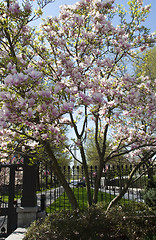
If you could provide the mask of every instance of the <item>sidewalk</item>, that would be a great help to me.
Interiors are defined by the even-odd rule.
[[[26,228],[17,228],[12,234],[8,236],[5,240],[22,240],[24,237],[25,236]]]

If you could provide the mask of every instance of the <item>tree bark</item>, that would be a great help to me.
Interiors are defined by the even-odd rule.
[[[84,171],[85,175],[85,179],[87,190],[87,197],[89,206],[93,205],[92,204],[92,198],[90,185],[89,176],[88,167],[85,156],[84,149],[82,144],[81,142],[80,150],[83,163]]]
[[[102,173],[103,165],[101,165],[100,163],[99,168],[97,172],[97,175],[94,188],[93,203],[96,204],[97,204],[98,200],[98,194],[100,185],[101,177]]]
[[[104,165],[104,158],[106,150],[106,142],[108,129],[109,125],[107,124],[106,124],[104,133],[103,138],[103,143],[102,150],[101,152],[100,147],[99,145],[97,136],[98,130],[98,120],[97,118],[97,122],[96,125],[97,123],[96,130],[95,141],[97,148],[97,149],[99,156],[99,164],[98,168],[96,181],[95,184],[93,200],[94,204],[97,204],[98,200],[98,194],[100,186],[101,176],[102,176],[102,172]]]
[[[72,113],[70,115],[71,121],[73,125],[75,133],[77,137],[80,141],[80,150],[83,166],[84,167],[85,179],[87,191],[87,197],[89,206],[93,205],[92,204],[92,198],[90,185],[89,176],[88,167],[87,163],[84,149],[83,145],[81,141],[81,139],[85,130],[85,127],[87,120],[86,116],[85,118],[85,122],[84,120],[83,128],[81,134],[78,133],[78,129],[74,121],[74,119]],[[87,115],[86,108],[85,106],[85,112],[87,117]]]
[[[54,171],[61,183],[64,188],[70,202],[73,210],[76,209],[80,208],[79,207],[73,191],[72,190],[69,186],[68,182],[66,180],[64,175],[61,170],[56,158],[51,148],[49,143],[47,141],[44,145],[45,149],[53,163]]]

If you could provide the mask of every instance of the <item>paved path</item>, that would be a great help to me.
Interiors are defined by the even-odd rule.
[[[37,196],[37,205],[40,206],[41,204],[41,194],[44,194],[46,197],[46,207],[48,207],[64,192],[64,188],[62,186],[54,189],[53,189],[45,191],[41,192],[43,193],[38,193]]]
[[[7,216],[0,216],[0,231],[1,233],[1,229],[4,227],[7,231]],[[6,238],[1,238],[0,236],[0,240],[2,240]]]
[[[6,240],[22,240],[23,239],[26,232],[26,228],[17,228],[13,233],[6,238]]]
[[[123,197],[125,199],[129,200],[133,200],[137,202],[143,202],[143,200],[141,196],[141,193],[142,189],[136,188],[129,188],[129,189],[125,194]],[[105,192],[109,194],[117,196],[119,193],[119,187],[114,187],[115,186],[111,187],[107,187],[99,189],[101,192]]]

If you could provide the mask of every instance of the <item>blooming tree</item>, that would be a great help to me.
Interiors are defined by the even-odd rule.
[[[16,148],[18,142],[18,151],[25,152],[29,147],[29,151],[43,146],[53,164],[54,170],[66,191],[73,208],[78,207],[74,194],[60,169],[57,158],[54,154],[53,147],[65,144],[68,151],[74,156],[75,145],[80,153],[81,159],[77,159],[84,167],[85,178],[89,205],[98,201],[98,190],[104,165],[117,156],[126,156],[132,160],[138,156],[137,166],[132,171],[127,184],[120,195],[110,204],[113,204],[125,194],[134,174],[139,166],[150,159],[154,158],[156,149],[155,130],[156,123],[155,114],[155,82],[144,76],[137,78],[128,72],[124,65],[124,61],[132,62],[137,56],[136,51],[143,51],[154,42],[154,34],[150,34],[148,29],[142,24],[150,10],[150,6],[143,6],[142,0],[133,0],[128,2],[129,11],[127,11],[119,5],[115,5],[113,0],[102,1],[98,0],[81,0],[75,4],[62,6],[59,16],[54,18],[50,17],[44,20],[39,30],[35,32],[28,24],[32,17],[31,2],[26,1],[21,8],[15,0],[0,4],[1,9],[1,40],[0,44],[1,52],[1,90],[0,94],[1,104],[0,115],[1,137],[5,143],[5,154],[7,154],[8,140]],[[84,145],[90,127],[94,128],[94,137],[99,158],[97,177],[93,197],[91,193],[87,161]],[[110,133],[113,140],[111,147],[112,151],[106,154],[107,142]],[[71,129],[69,134],[65,134],[65,128]],[[99,144],[99,138],[102,139],[103,145]],[[40,15],[40,9],[36,14]],[[117,19],[119,24],[115,24]]]

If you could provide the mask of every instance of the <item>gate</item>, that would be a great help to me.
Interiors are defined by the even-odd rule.
[[[18,164],[13,164],[9,165],[5,164],[7,165],[0,165],[0,237],[5,237],[12,233],[17,227],[17,218],[16,207],[20,204],[20,200],[22,191],[22,184],[23,166]]]

